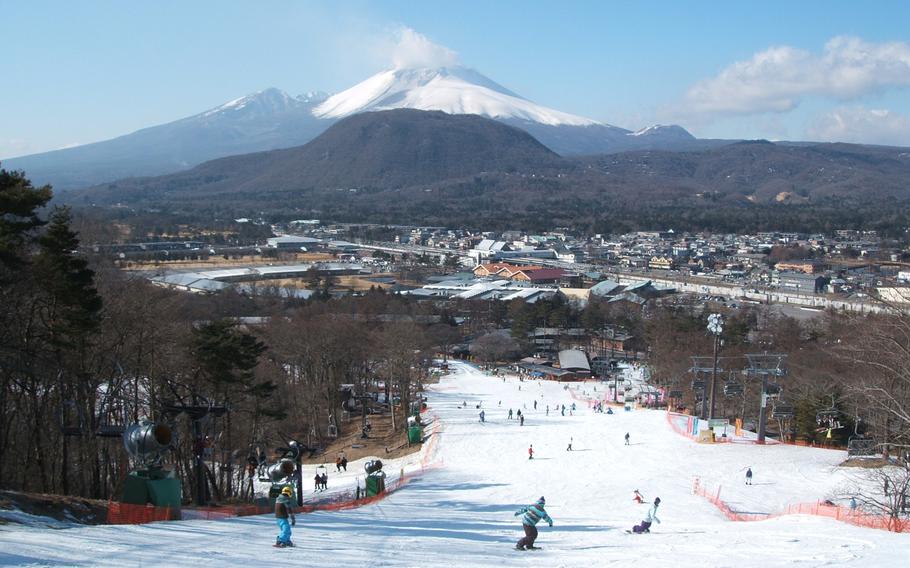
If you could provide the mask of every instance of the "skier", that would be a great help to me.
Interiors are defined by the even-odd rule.
[[[482,409],[479,414],[480,421],[481,423],[485,422],[485,413]]]
[[[634,489],[633,501],[634,501],[638,504],[639,504],[643,503],[643,497],[641,493],[640,493],[638,489]]]
[[[549,414],[549,405],[547,405],[546,408],[546,416],[550,415]]]
[[[508,412],[508,418],[510,421],[513,417],[513,412],[511,408],[510,408]]]
[[[855,496],[852,496],[850,500],[849,505],[851,512],[851,514],[855,514],[858,505]]]
[[[533,545],[538,535],[538,531],[535,525],[541,520],[545,520],[551,528],[554,522],[549,516],[544,509],[546,500],[542,495],[535,504],[523,507],[516,512],[514,516],[522,515],[522,523],[525,536],[518,541],[516,545],[516,549],[521,550],[534,550],[540,548]]]
[[[523,426],[525,418],[524,419],[524,415],[520,415],[519,418],[520,422],[520,426]]]
[[[571,436],[567,447],[567,451],[572,451],[572,447],[573,439]]]
[[[534,410],[538,409],[537,408],[537,402],[538,401],[534,400],[533,405]]]
[[[293,493],[291,487],[284,487],[275,502],[275,515],[277,524],[279,529],[279,533],[274,546],[279,547],[285,547],[294,546],[291,540],[291,526],[295,525],[296,521],[292,505],[292,497]],[[290,523],[287,521],[290,517]]]
[[[630,445],[630,434],[627,432],[624,437],[625,443],[626,446]]]
[[[632,532],[637,534],[646,533],[650,533],[649,528],[654,521],[660,524],[661,521],[656,516],[657,509],[661,501],[659,497],[656,497],[644,520],[640,524],[633,527]]]
[[[752,481],[753,473],[750,467],[748,467],[745,476],[745,481],[746,485],[752,485]]]
[[[529,445],[528,452],[528,458],[529,460],[533,459],[534,450],[533,449],[533,445]]]
[[[345,452],[341,451],[341,465],[342,469],[346,472],[346,470],[348,462]]]

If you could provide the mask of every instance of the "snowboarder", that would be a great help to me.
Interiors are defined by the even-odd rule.
[[[521,550],[533,550],[538,548],[533,545],[538,535],[538,531],[535,525],[541,520],[545,520],[551,528],[554,523],[544,509],[546,500],[543,496],[538,499],[536,503],[522,508],[517,511],[514,516],[522,515],[522,523],[525,536],[518,541],[516,545],[516,549]]]
[[[567,451],[572,451],[572,447],[573,439],[571,436],[567,447]]]
[[[285,547],[294,546],[291,540],[291,526],[295,525],[296,521],[292,505],[292,498],[293,492],[290,487],[284,487],[275,502],[275,515],[277,524],[279,529],[279,533],[274,546],[279,547]]]
[[[479,414],[479,418],[481,423],[484,423],[485,421],[485,413],[482,409]]]
[[[649,528],[654,521],[660,524],[661,521],[656,516],[657,509],[661,501],[659,497],[656,497],[644,520],[640,524],[633,527],[632,532],[637,534],[646,533],[650,533]]]
[[[520,422],[520,426],[523,426],[525,418],[524,419],[524,415],[520,415],[519,418]]]
[[[641,493],[640,493],[638,489],[635,489],[634,492],[633,497],[633,501],[634,501],[638,504],[644,503],[643,502],[643,497]]]
[[[745,481],[746,485],[752,485],[752,483],[753,473],[750,467],[748,467],[745,476]]]
[[[609,414],[613,414],[613,412],[612,407],[609,407],[606,413]]]
[[[533,459],[534,452],[533,447],[533,445],[529,445],[528,452],[528,458],[529,460]]]
[[[625,443],[626,446],[630,445],[630,434],[627,432],[624,437]]]

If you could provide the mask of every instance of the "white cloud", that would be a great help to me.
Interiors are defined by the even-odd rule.
[[[868,109],[861,107],[842,107],[821,115],[814,120],[807,130],[807,135],[811,140],[826,141],[837,141],[887,145],[910,146],[910,117],[887,110]]]
[[[408,27],[401,27],[395,34],[395,43],[392,47],[390,57],[392,62],[396,68],[427,67],[440,67],[457,65],[459,61],[458,53],[448,48],[433,42],[424,35]]]
[[[689,89],[686,97],[691,110],[703,113],[751,114],[765,112],[785,112],[797,107],[804,97],[813,95],[829,97],[841,100],[853,100],[867,94],[910,85],[910,42],[869,43],[855,37],[841,36],[828,40],[821,55],[787,46],[776,46],[755,54],[751,59],[734,63],[723,70],[715,77],[701,81]]]

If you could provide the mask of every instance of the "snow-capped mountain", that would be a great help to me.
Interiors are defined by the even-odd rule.
[[[195,115],[168,123],[143,129],[110,140],[2,161],[3,168],[24,169],[35,183],[50,183],[58,190],[90,185],[127,177],[159,175],[184,170],[209,160],[226,156],[303,145],[322,132],[333,122],[315,118],[310,111],[327,97],[324,93],[315,92],[295,97],[275,88],[269,88],[228,102]]]
[[[560,155],[596,154],[645,149],[688,149],[699,142],[679,126],[654,126],[635,132],[536,104],[468,67],[452,65],[440,67],[399,67],[381,72],[331,97],[317,90],[295,97],[274,87],[241,97],[189,117],[138,131],[106,141],[3,161],[3,168],[24,169],[35,183],[52,183],[58,190],[93,185],[121,178],[165,174],[188,169],[205,161],[226,156],[302,145],[316,137],[341,118],[358,113],[403,108],[485,116],[524,130]]]
[[[584,126],[599,124],[593,120],[548,108],[523,98],[479,73],[464,66],[406,69],[393,69],[381,72],[350,88],[332,96],[313,110],[314,115],[321,118],[340,118],[361,112],[407,108],[422,110],[437,110],[452,114],[475,114],[500,120],[513,119],[528,121],[553,126],[563,125]]]
[[[325,119],[336,119],[364,112],[404,108],[441,111],[451,114],[475,114],[491,118],[525,130],[556,152],[563,155],[607,153],[635,149],[664,149],[683,145],[694,138],[679,126],[655,126],[635,132],[543,106],[528,100],[474,70],[461,66],[396,68],[383,71],[329,98],[313,109],[314,116]]]

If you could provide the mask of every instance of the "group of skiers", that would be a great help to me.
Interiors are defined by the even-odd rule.
[[[554,524],[553,520],[545,510],[546,500],[542,495],[535,503],[522,507],[513,516],[521,516],[522,526],[525,535],[516,543],[515,548],[519,550],[536,550],[540,548],[533,545],[538,536],[537,524],[541,521],[546,521],[551,528]],[[662,499],[656,497],[640,523],[635,525],[628,532],[634,534],[640,534],[649,533],[653,523],[662,523],[657,516],[657,511]],[[641,493],[636,489],[632,500],[639,504],[646,503]],[[532,448],[529,448],[529,460],[533,454]]]
[[[327,486],[328,476],[326,470],[321,473],[317,472],[314,477],[314,485],[315,483],[314,491],[327,490]]]

